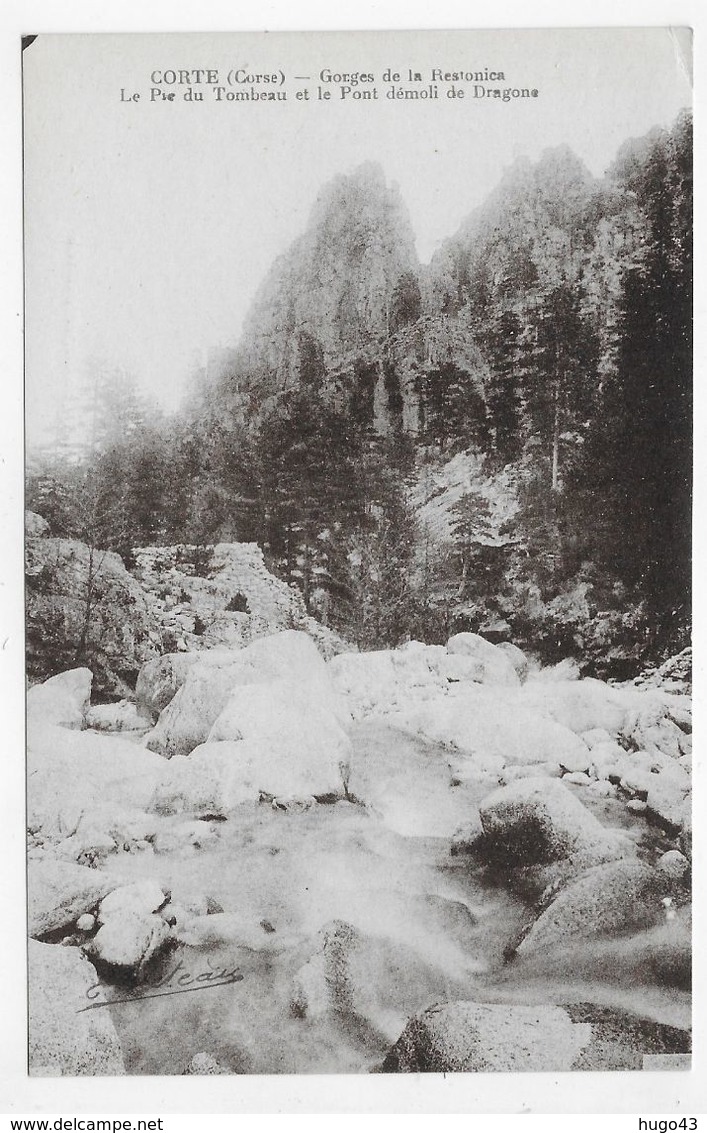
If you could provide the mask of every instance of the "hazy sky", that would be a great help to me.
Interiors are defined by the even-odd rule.
[[[688,40],[666,29],[561,30],[343,34],[40,36],[25,53],[26,376],[29,444],[45,439],[74,384],[86,380],[95,362],[128,371],[167,408],[176,405],[189,375],[209,348],[235,343],[253,294],[275,258],[301,233],[322,183],[366,160],[379,161],[407,204],[423,262],[497,183],[505,168],[520,154],[536,159],[544,148],[567,142],[597,176],[603,172],[625,138],[642,134],[654,125],[668,125],[691,98]],[[285,89],[287,102],[219,102],[205,84],[203,103],[183,101],[184,85],[161,86],[175,101],[149,101],[154,70],[218,69],[222,87],[231,70],[285,74]],[[406,77],[408,68],[421,73],[425,89],[433,71],[504,71],[505,79],[486,86],[538,88],[539,98],[508,102],[472,98],[473,84],[464,83],[465,99],[449,99],[441,82],[438,101],[388,100],[382,76],[387,67]],[[340,99],[340,84],[319,81],[322,69],[376,74],[379,100]],[[315,100],[319,85],[332,91],[328,103]],[[142,95],[138,102],[121,102],[121,90]],[[295,99],[296,90],[310,89],[309,101]]]

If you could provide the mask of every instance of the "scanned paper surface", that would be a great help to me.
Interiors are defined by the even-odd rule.
[[[39,35],[24,46],[27,520],[28,823],[30,1072],[38,1076],[605,1070],[690,1066],[691,725],[690,582],[692,263],[691,39],[684,28],[522,31],[204,35]]]

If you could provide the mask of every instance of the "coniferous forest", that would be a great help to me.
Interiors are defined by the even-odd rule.
[[[274,264],[256,294],[240,340],[209,358],[178,414],[168,417],[142,396],[131,379],[97,363],[91,394],[80,408],[89,438],[82,447],[59,445],[30,456],[26,505],[48,520],[52,533],[118,552],[129,566],[135,546],[258,542],[274,575],[299,588],[308,613],[363,649],[394,646],[412,637],[433,644],[465,629],[515,641],[548,661],[574,655],[587,674],[622,678],[686,646],[690,625],[692,218],[691,116],[684,112],[670,128],[625,142],[602,180],[594,178],[567,146],[546,151],[537,163],[516,160],[490,196],[424,266],[419,262],[404,200],[378,165],[364,165],[323,187],[304,233]]]

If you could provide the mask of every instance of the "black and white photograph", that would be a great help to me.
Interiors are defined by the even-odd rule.
[[[548,1073],[690,1071],[692,1043],[692,33],[686,26],[436,31],[28,34],[23,40],[26,752],[29,1076],[34,1077],[489,1074]]]

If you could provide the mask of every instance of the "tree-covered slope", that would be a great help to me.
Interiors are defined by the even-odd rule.
[[[130,545],[250,539],[263,545],[270,568],[301,590],[308,610],[365,646],[394,644],[410,635],[435,641],[454,628],[477,628],[491,619],[545,654],[575,653],[597,671],[668,653],[685,643],[689,628],[691,437],[691,120],[683,113],[672,127],[625,143],[603,179],[595,179],[566,145],[512,165],[495,190],[424,267],[418,263],[412,228],[399,192],[376,165],[365,165],[323,187],[304,233],[275,263],[256,294],[240,341],[175,419],[162,421],[135,404],[132,424],[105,422],[79,467],[46,459],[30,478],[30,505],[49,516],[56,530],[126,553]]]

